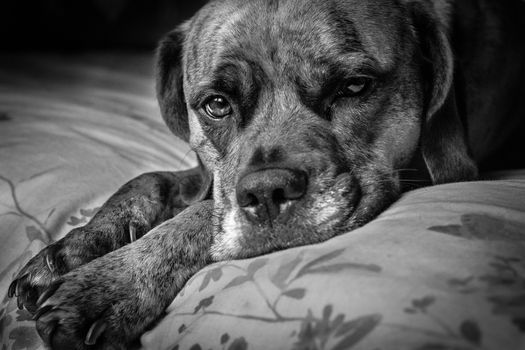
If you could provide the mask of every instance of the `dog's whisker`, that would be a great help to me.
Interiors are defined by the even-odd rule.
[[[408,171],[412,171],[416,172],[421,170],[420,169],[410,168],[402,168],[398,169],[394,169],[391,171],[395,172]]]
[[[420,179],[400,179],[397,181],[404,183],[430,183],[430,180]]]

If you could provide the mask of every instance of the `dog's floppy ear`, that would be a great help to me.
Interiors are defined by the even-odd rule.
[[[409,3],[409,8],[412,13],[413,24],[417,34],[421,51],[423,66],[423,75],[426,85],[426,114],[422,124],[420,143],[421,151],[433,184],[472,180],[477,177],[477,167],[470,155],[467,139],[465,122],[461,119],[456,102],[456,93],[454,87],[454,64],[452,50],[445,28],[445,24],[440,21],[429,3],[417,2]]]
[[[156,90],[162,116],[169,128],[175,135],[188,142],[190,134],[188,120],[188,115],[183,88],[183,49],[187,31],[189,26],[189,22],[185,22],[177,28],[166,35],[159,44],[156,55]],[[180,186],[180,192],[182,200],[188,205],[211,197],[211,191],[213,180],[212,175],[197,155],[199,166],[187,172],[186,176],[181,179]]]
[[[188,142],[189,136],[188,114],[183,89],[183,49],[187,28],[186,22],[166,35],[159,44],[156,55],[156,90],[162,116],[169,128],[175,135]]]

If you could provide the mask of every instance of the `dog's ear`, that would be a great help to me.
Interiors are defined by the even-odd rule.
[[[182,201],[186,204],[189,205],[203,200],[212,198],[212,188],[213,178],[211,174],[199,157],[197,156],[199,166],[197,168],[190,170],[186,176],[182,178],[179,185],[179,189]]]
[[[433,183],[437,184],[442,183],[473,180],[477,177],[477,167],[470,155],[467,137],[465,121],[461,119],[456,102],[456,92],[454,86],[454,63],[451,45],[446,33],[445,24],[441,22],[431,5],[418,1],[409,3],[409,8],[412,13],[412,18],[421,51],[423,75],[426,86],[426,114],[422,124],[420,143],[422,155]]]
[[[183,48],[187,30],[187,24],[185,23],[180,26],[166,35],[159,44],[156,54],[156,90],[162,116],[169,128],[175,135],[188,142],[189,136],[188,114],[183,89]]]
[[[175,135],[188,142],[190,134],[188,120],[188,115],[183,88],[183,49],[186,36],[189,29],[189,22],[185,22],[177,28],[166,35],[159,44],[156,54],[156,90],[162,116],[168,127]],[[213,180],[212,175],[197,155],[199,167],[191,170],[181,179],[180,186],[181,199],[188,205],[210,198]]]

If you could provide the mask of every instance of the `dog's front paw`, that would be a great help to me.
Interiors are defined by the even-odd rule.
[[[63,258],[63,246],[60,241],[48,246],[42,250],[27,263],[18,274],[9,287],[8,292],[9,297],[16,296],[18,306],[21,310],[25,307],[29,312],[34,313],[37,308],[36,303],[43,290],[47,288],[58,278],[69,270],[67,265]]]
[[[127,349],[144,331],[146,326],[152,322],[161,311],[156,305],[151,305],[155,298],[148,295],[148,288],[143,286],[134,276],[133,271],[126,270],[126,259],[121,260],[109,259],[103,257],[72,271],[59,278],[47,289],[43,292],[37,302],[38,308],[34,316],[36,323],[37,330],[44,342],[53,349]]]
[[[97,231],[88,226],[76,228],[71,231],[62,239],[44,248],[23,267],[9,287],[8,292],[9,297],[16,296],[19,309],[26,308],[30,313],[34,313],[37,307],[36,303],[42,292],[61,276],[78,267],[106,253],[105,247],[102,241],[88,238],[92,236],[96,236]]]

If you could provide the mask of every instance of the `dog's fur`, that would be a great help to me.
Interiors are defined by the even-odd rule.
[[[455,0],[219,0],[211,2],[191,19],[167,35],[160,45],[157,57],[157,88],[162,114],[171,131],[188,142],[199,156],[199,167],[185,172],[146,174],[129,182],[110,198],[90,223],[43,250],[26,265],[10,288],[10,295],[17,295],[19,304],[36,313],[37,327],[44,341],[55,349],[87,349],[86,344],[96,344],[96,348],[126,348],[160,316],[166,306],[193,273],[213,261],[254,256],[279,249],[318,242],[360,226],[374,218],[402,193],[405,170],[416,169],[433,184],[476,179],[479,165],[489,168],[486,161],[503,149],[512,132],[523,126],[525,86],[525,52],[520,25],[524,19],[524,5],[521,1]],[[225,118],[213,119],[206,114],[206,101],[219,94],[229,101],[233,112]],[[356,76],[365,81],[365,90],[353,96],[346,93]]]

